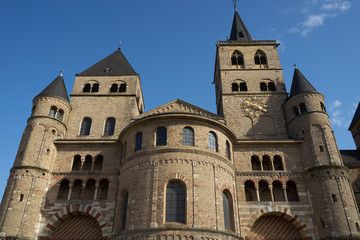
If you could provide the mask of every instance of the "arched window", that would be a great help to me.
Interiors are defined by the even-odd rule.
[[[62,179],[60,186],[58,196],[58,200],[66,200],[68,199],[69,189],[70,189],[69,184],[69,180],[65,179],[63,181]]]
[[[91,179],[87,181],[84,191],[84,199],[87,200],[93,200],[95,195],[95,187],[96,181],[93,179]]]
[[[166,145],[167,141],[167,129],[165,127],[161,127],[157,129],[156,136],[156,146],[162,146]]]
[[[276,88],[274,83],[273,82],[269,82],[268,85],[268,90],[271,91],[276,91]]]
[[[73,167],[72,165],[72,170],[80,170],[81,168],[82,163],[81,162],[81,157],[80,155],[76,155],[75,157],[74,155]]]
[[[239,91],[239,87],[237,83],[232,83],[232,91]]]
[[[262,159],[263,170],[268,171],[274,170],[272,168],[272,166],[271,161],[269,156],[265,155],[264,155]]]
[[[240,51],[236,50],[235,50],[232,55],[231,57],[231,61],[232,65],[239,66],[243,66],[244,64],[244,60],[243,56]]]
[[[208,135],[208,147],[210,151],[218,152],[218,147],[216,134],[213,132],[209,132]]]
[[[326,226],[324,221],[321,217],[320,220],[320,225],[322,228],[326,228]]]
[[[79,200],[81,195],[82,189],[82,181],[78,179],[78,180],[75,181],[74,184],[72,188],[71,195],[70,199],[73,200]]]
[[[126,225],[127,214],[128,202],[128,193],[127,191],[123,193],[123,203],[122,212],[122,216],[121,221],[122,219],[121,225],[121,229],[125,229]]]
[[[240,91],[248,91],[247,85],[246,82],[241,82],[240,85]]]
[[[267,91],[267,86],[265,82],[261,82],[260,85],[260,90],[263,91]]]
[[[140,131],[138,134],[137,132],[135,146],[135,151],[138,151],[142,149],[142,134]]]
[[[100,171],[102,170],[103,160],[103,156],[101,155],[97,155],[95,159],[94,166],[93,170],[96,171]]]
[[[54,106],[53,105],[50,109],[49,115],[47,116],[51,117],[55,117],[57,110],[58,109]]]
[[[228,190],[224,190],[226,191],[223,191],[223,205],[224,223],[225,229],[232,230],[234,230],[234,215],[232,198],[231,194]]]
[[[177,182],[171,182],[167,185],[166,192],[166,214],[165,221],[168,222],[175,222],[186,223],[185,213],[186,211],[186,197],[185,188],[182,183],[175,181]]]
[[[288,200],[289,201],[299,201],[296,185],[293,181],[288,181],[286,184],[286,192]]]
[[[284,169],[281,156],[277,155],[275,156],[274,157],[274,168],[276,169],[273,169],[279,171],[284,170]]]
[[[55,117],[56,118],[61,121],[63,117],[64,111],[61,109],[60,109],[56,112]]]
[[[99,184],[99,189],[98,196],[97,198],[101,200],[106,200],[107,198],[109,185],[109,181],[106,179],[102,179]]]
[[[113,83],[110,89],[110,92],[118,92],[118,84],[114,83],[114,85]]]
[[[334,194],[332,194],[332,200],[334,203],[339,201],[338,200],[338,199],[336,195]]]
[[[255,65],[259,65],[261,68],[261,66],[266,67],[267,62],[267,58],[265,53],[263,51],[259,50],[255,53],[254,57]]]
[[[259,171],[261,170],[261,164],[258,156],[255,155],[251,157],[251,160],[252,170]]]
[[[282,183],[278,181],[274,181],[272,185],[273,185],[273,189],[274,201],[285,201],[284,191],[282,185]]]
[[[228,141],[226,141],[226,155],[229,160],[231,159],[231,152],[230,145]]]
[[[246,201],[257,201],[257,197],[256,190],[254,182],[248,180],[248,181],[245,182],[245,195]]]
[[[355,223],[357,231],[360,232],[360,227],[358,223],[356,221],[356,225]]]
[[[322,111],[325,112],[326,112],[326,110],[325,106],[323,102],[320,102],[320,106]]]
[[[88,83],[84,85],[83,92],[90,92],[91,88],[91,84]]]
[[[259,183],[259,187],[260,201],[271,201],[271,195],[269,187],[267,182],[263,180],[262,179]]]
[[[94,83],[91,89],[91,92],[98,92],[99,88],[99,84],[98,83]]]
[[[91,133],[90,132],[92,122],[91,118],[85,117],[82,122],[80,131],[80,135],[83,136],[87,136]]]
[[[295,106],[294,108],[293,106],[293,110],[296,116],[300,114],[301,113],[299,107]]]
[[[114,135],[115,124],[116,122],[115,118],[111,117],[110,117],[106,119],[104,131],[104,136],[110,136]]]
[[[83,170],[87,171],[92,170],[92,156],[90,155],[86,155],[85,160],[83,164],[82,169]]]
[[[307,108],[305,104],[303,103],[301,103],[300,106],[300,112],[303,113],[307,112]]]
[[[119,92],[126,92],[126,87],[127,89],[126,83],[121,83],[119,88]]]
[[[182,144],[186,146],[194,146],[194,131],[193,129],[189,127],[185,127],[184,129],[183,127],[183,135]]]

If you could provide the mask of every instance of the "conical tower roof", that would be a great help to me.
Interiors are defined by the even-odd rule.
[[[239,15],[237,11],[238,10],[235,10],[232,27],[229,40],[238,41],[244,40],[247,41],[252,40],[252,38]]]
[[[303,92],[317,92],[316,90],[311,84],[304,76],[300,71],[299,69],[295,68],[294,73],[291,89],[289,98],[290,97],[292,97]]]
[[[57,78],[50,83],[38,96],[48,96],[57,97],[69,102],[68,94],[66,88],[62,74],[60,74]]]
[[[360,101],[359,104],[357,108],[351,123],[349,127],[349,130],[360,118]]]
[[[119,48],[118,50],[103,59],[84,71],[76,75],[79,76],[120,76],[133,75],[137,75],[137,74],[131,66]]]

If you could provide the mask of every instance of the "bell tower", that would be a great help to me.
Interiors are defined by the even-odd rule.
[[[234,130],[238,139],[285,139],[289,136],[287,134],[285,118],[282,106],[287,97],[282,71],[277,48],[280,45],[274,40],[253,40],[245,25],[239,15],[236,9],[235,10],[233,22],[230,37],[227,41],[218,41],[217,46],[214,79],[216,94],[217,113],[225,118],[226,124]]]

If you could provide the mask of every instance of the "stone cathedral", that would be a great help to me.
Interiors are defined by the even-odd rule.
[[[253,40],[236,10],[229,40],[217,42],[214,78],[217,114],[210,112],[178,99],[144,113],[144,102],[140,78],[119,49],[76,76],[70,100],[61,74],[33,99],[32,113],[27,122],[7,184],[0,210],[0,239],[81,240],[131,239],[140,240],[276,240],[360,239],[360,222],[357,202],[360,202],[360,151],[338,149],[324,102],[324,97],[296,67],[289,94],[286,89],[277,48],[279,44],[273,40]],[[356,145],[360,149],[360,105],[350,126]]]

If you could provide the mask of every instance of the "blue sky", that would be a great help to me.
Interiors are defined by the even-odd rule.
[[[212,86],[215,59],[216,41],[226,40],[230,33],[234,10],[232,0],[193,0],[173,1],[169,0],[139,1],[112,0],[104,1],[67,1],[39,1],[2,0],[0,4],[0,64],[2,92],[0,99],[2,103],[0,153],[2,167],[0,171],[0,197],[3,192],[9,172],[14,160],[20,140],[32,107],[32,99],[63,71],[68,93],[71,93],[75,74],[81,72],[117,49],[121,40],[122,50],[133,67],[140,75],[144,94],[146,111],[178,98],[216,113],[214,84]],[[327,107],[340,149],[351,149],[355,148],[351,135],[347,130],[353,114],[360,99],[359,80],[360,32],[357,27],[360,22],[360,0],[312,0],[298,1],[280,0],[272,1],[263,0],[259,1],[239,1],[238,11],[254,40],[277,40],[281,43],[279,51],[287,89],[290,90],[294,63],[298,67],[317,90],[325,95]]]

